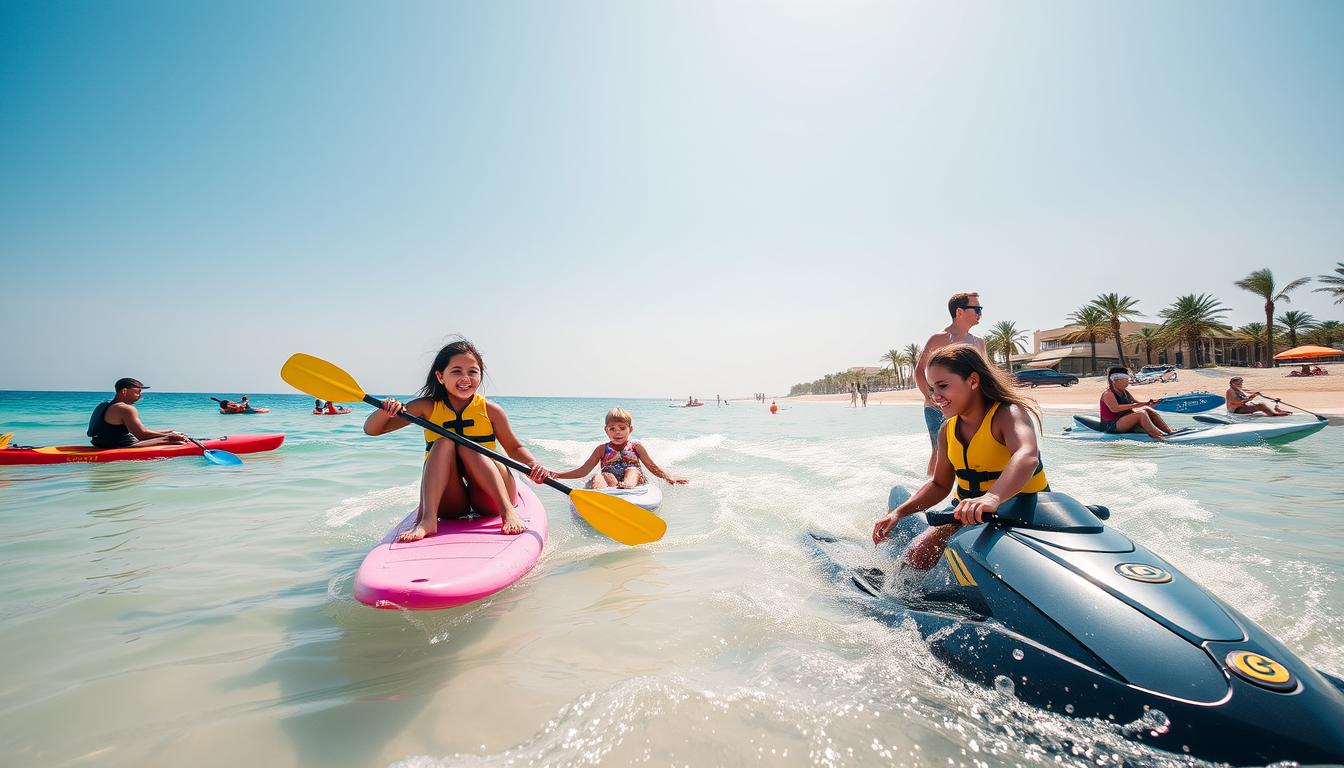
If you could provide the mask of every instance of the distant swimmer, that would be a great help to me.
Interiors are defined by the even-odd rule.
[[[103,449],[185,443],[188,439],[184,434],[172,430],[162,431],[149,429],[142,423],[134,404],[141,399],[143,389],[150,388],[133,378],[121,378],[114,383],[114,399],[99,404],[92,413],[87,432],[94,447]]]
[[[772,414],[778,414],[779,408],[773,400],[769,409]]]

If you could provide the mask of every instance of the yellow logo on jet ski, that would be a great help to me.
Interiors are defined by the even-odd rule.
[[[977,584],[967,568],[964,562],[953,549],[949,548],[945,550],[945,557],[956,579],[961,586],[977,586]]]
[[[1160,568],[1146,563],[1123,563],[1116,566],[1115,570],[1121,575],[1128,579],[1145,583],[1166,583],[1172,580],[1171,574]]]
[[[1278,691],[1290,691],[1296,688],[1296,680],[1290,671],[1280,663],[1266,656],[1251,651],[1233,651],[1226,656],[1226,664],[1230,671],[1245,680],[1259,686]]]

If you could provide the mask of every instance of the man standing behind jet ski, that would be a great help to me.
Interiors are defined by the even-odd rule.
[[[1020,493],[1050,491],[1039,454],[1036,426],[1040,419],[1039,405],[1017,392],[1007,376],[989,364],[974,346],[962,343],[940,349],[929,359],[927,377],[933,402],[942,412],[946,420],[939,432],[933,476],[912,496],[874,524],[872,541],[879,544],[902,517],[938,506],[954,489],[956,496],[955,516],[962,525],[979,524],[1004,501]],[[958,525],[948,525],[930,529],[911,542],[904,560],[915,569],[932,569]]]

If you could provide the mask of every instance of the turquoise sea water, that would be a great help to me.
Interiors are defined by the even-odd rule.
[[[1049,715],[964,682],[934,662],[918,637],[851,612],[809,556],[800,536],[809,528],[862,538],[883,511],[890,486],[920,482],[929,447],[917,407],[790,404],[775,417],[756,403],[674,410],[661,401],[501,398],[520,437],[552,469],[576,465],[601,438],[602,414],[618,403],[635,413],[636,434],[662,466],[690,478],[692,485],[666,489],[667,537],[651,547],[623,548],[589,531],[556,492],[538,489],[551,515],[551,537],[540,565],[514,587],[472,606],[432,613],[377,612],[351,598],[351,579],[364,554],[414,504],[422,445],[415,428],[375,439],[362,435],[363,406],[348,416],[312,417],[310,397],[254,394],[271,415],[220,416],[206,396],[149,392],[139,407],[146,423],[199,435],[282,431],[288,439],[275,453],[246,455],[240,468],[211,467],[201,459],[0,468],[0,739],[10,766],[765,765],[1166,765],[1186,762],[1124,741],[1111,726]],[[1048,437],[1044,457],[1053,488],[1112,508],[1111,524],[1155,550],[1322,669],[1344,673],[1344,529],[1338,518],[1344,491],[1344,428],[1335,427],[1285,447],[1226,448],[1093,443]],[[88,413],[104,394],[0,392],[0,429],[26,444],[81,444]],[[1057,434],[1068,419],[1048,414],[1045,433]]]

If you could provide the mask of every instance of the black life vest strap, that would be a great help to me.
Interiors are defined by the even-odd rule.
[[[966,482],[970,486],[957,495],[963,499],[979,497],[987,493],[988,489],[984,487],[985,481],[997,480],[1002,472],[985,472],[969,469],[954,469],[957,478]],[[1038,457],[1038,464],[1031,478],[1041,475],[1044,471],[1043,461]],[[1048,484],[1043,492],[1049,492]]]

